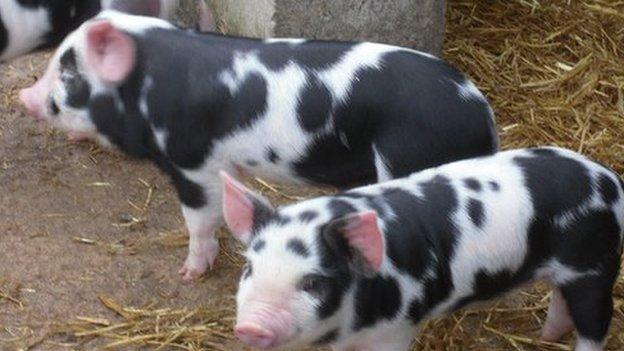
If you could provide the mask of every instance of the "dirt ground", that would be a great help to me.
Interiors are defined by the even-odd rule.
[[[177,272],[186,254],[182,230],[183,224],[176,197],[166,178],[150,164],[128,159],[116,153],[104,152],[90,143],[73,144],[47,126],[36,124],[21,111],[16,98],[17,90],[28,85],[43,68],[50,54],[36,54],[0,66],[0,88],[2,93],[0,107],[0,291],[0,299],[0,349],[9,350],[35,345],[36,349],[61,348],[64,342],[71,344],[71,340],[46,340],[46,334],[52,330],[55,322],[78,316],[113,317],[98,300],[98,296],[108,296],[129,305],[141,305],[151,300],[167,306],[189,306],[231,303],[238,269],[221,254],[214,270],[206,279],[191,285],[181,285]]]

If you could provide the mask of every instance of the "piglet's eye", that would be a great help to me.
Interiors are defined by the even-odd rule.
[[[317,274],[307,274],[302,278],[298,284],[298,289],[313,295],[323,295],[326,289],[327,283],[327,278],[321,275]]]

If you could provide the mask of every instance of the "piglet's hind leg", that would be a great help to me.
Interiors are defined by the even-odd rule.
[[[546,320],[542,330],[541,339],[548,342],[556,342],[567,333],[574,329],[574,325],[568,309],[567,304],[559,289],[555,288],[552,292]]]

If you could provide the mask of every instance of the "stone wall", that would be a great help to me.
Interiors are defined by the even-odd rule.
[[[352,40],[363,40],[395,44],[410,47],[435,54],[440,53],[444,33],[445,17],[445,0],[206,0],[214,11],[218,28],[228,34],[258,37],[299,37],[323,39]]]

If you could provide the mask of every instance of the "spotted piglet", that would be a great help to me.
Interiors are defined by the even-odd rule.
[[[499,145],[490,106],[474,84],[440,59],[411,50],[382,44],[330,42],[299,39],[251,39],[199,33],[176,28],[165,21],[108,11],[84,25],[63,42],[42,78],[32,87],[21,91],[20,97],[28,112],[38,120],[45,120],[70,132],[73,139],[93,138],[107,145],[114,145],[128,154],[151,159],[169,174],[178,191],[190,237],[189,255],[180,273],[186,281],[202,274],[215,258],[219,247],[212,233],[221,223],[221,188],[218,175],[220,169],[296,184],[313,183],[343,186],[353,183],[364,183],[404,176],[414,171],[460,159],[494,153]]]
[[[555,341],[576,327],[578,335],[576,351],[603,351],[613,310],[612,289],[619,270],[624,224],[624,183],[613,171],[569,150],[553,148],[509,150],[492,156],[456,162],[416,173],[408,177],[277,208],[224,173],[224,215],[230,230],[246,247],[247,262],[238,289],[236,335],[244,343],[252,347],[293,349],[305,345],[332,345],[335,350],[407,350],[416,328],[423,320],[455,311],[474,302],[492,299],[528,283],[541,280],[552,284],[553,293],[542,335],[542,340]]]
[[[8,60],[27,53],[41,47],[46,47],[58,43],[71,31],[75,29],[86,20],[96,15],[102,9],[113,9],[129,13],[163,18],[168,20],[172,19],[180,0],[19,0],[0,0],[0,61]],[[213,30],[215,25],[210,11],[203,0],[197,0],[197,5],[199,12],[199,27],[203,30]]]

